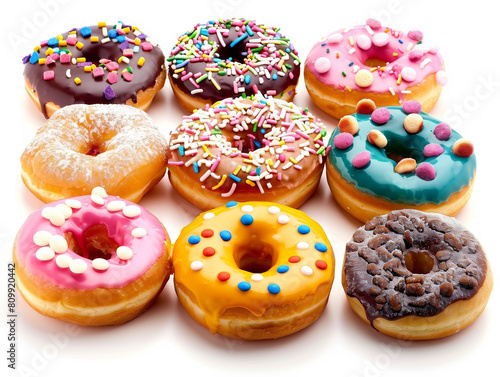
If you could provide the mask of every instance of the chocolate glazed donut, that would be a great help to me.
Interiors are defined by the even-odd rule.
[[[134,27],[118,23],[114,25],[101,24],[88,27],[76,28],[40,43],[31,54],[23,58],[25,83],[26,90],[47,119],[58,108],[73,104],[128,104],[146,111],[155,93],[162,88],[166,79],[165,57],[161,49],[146,35]],[[141,104],[140,93],[150,90]]]
[[[391,336],[408,339],[430,339],[451,335],[473,322],[486,306],[493,284],[492,276],[486,257],[478,240],[456,220],[442,215],[411,210],[398,210],[383,216],[377,216],[358,229],[346,246],[343,275],[343,284],[349,302],[356,313],[378,330]]]

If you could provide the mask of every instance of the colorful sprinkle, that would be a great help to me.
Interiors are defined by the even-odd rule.
[[[204,267],[203,262],[199,261],[194,261],[190,264],[190,268],[194,271],[199,271]]]
[[[341,132],[334,137],[333,142],[334,146],[339,149],[343,150],[349,148],[353,143],[354,138],[352,134],[347,132]]]
[[[391,116],[390,111],[386,108],[380,107],[375,110],[371,115],[371,120],[375,123],[379,125],[385,124],[386,123],[390,120]]]
[[[280,291],[280,286],[274,283],[272,283],[268,285],[268,289],[269,293],[274,294],[278,294]]]
[[[283,273],[287,273],[285,272],[289,271],[289,266],[285,265],[280,265],[279,267],[278,265],[277,272],[281,274]]]
[[[432,143],[425,145],[423,153],[425,157],[432,157],[437,156],[443,153],[444,151],[443,147],[441,145],[433,143]]]
[[[249,214],[244,214],[241,218],[240,220],[242,224],[247,226],[252,224],[254,220],[253,217]]]
[[[423,162],[419,164],[415,170],[415,174],[420,178],[427,181],[431,181],[431,180],[435,179],[436,173],[435,169],[434,169],[433,165],[427,162]]]
[[[318,269],[323,270],[325,270],[327,267],[327,263],[325,261],[321,260],[317,260],[315,263],[315,265]]]
[[[371,157],[371,153],[368,151],[364,151],[359,153],[353,158],[352,163],[352,164],[355,168],[360,169],[366,166],[370,161]]]
[[[201,236],[205,238],[209,238],[213,236],[214,235],[214,231],[210,229],[205,229],[201,232]]]
[[[237,284],[239,290],[245,292],[250,290],[251,288],[251,284],[245,281],[241,281],[243,282],[238,283],[238,286]]]
[[[229,280],[230,276],[231,275],[227,272],[221,272],[217,275],[217,279],[220,281],[225,281]]]
[[[288,262],[293,263],[297,263],[301,261],[301,257],[299,256],[291,256],[290,258],[289,256]]]
[[[220,232],[220,236],[223,241],[227,241],[231,240],[232,236],[231,232],[227,230],[224,230]]]
[[[306,276],[311,276],[313,273],[314,272],[312,268],[308,266],[302,266],[300,269],[301,273]]]
[[[450,126],[446,123],[440,123],[434,128],[433,132],[437,139],[443,141],[445,141],[449,140],[452,134],[452,130]]]
[[[196,235],[191,235],[188,239],[188,243],[192,245],[198,244],[201,240],[200,236]]]
[[[328,249],[327,245],[323,243],[319,242],[317,244],[316,242],[314,246],[317,251],[322,252],[326,252]]]
[[[210,247],[205,247],[203,250],[203,255],[209,257],[214,255],[216,251],[215,250],[214,248]]]
[[[310,227],[304,224],[303,224],[298,227],[298,231],[299,233],[305,235],[303,234],[308,234],[310,231],[311,230]]]

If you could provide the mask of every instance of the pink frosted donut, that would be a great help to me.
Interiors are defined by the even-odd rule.
[[[373,100],[377,106],[398,106],[407,101],[416,100],[422,104],[422,111],[429,112],[438,100],[442,89],[447,81],[442,57],[436,48],[422,44],[423,33],[414,29],[406,33],[382,26],[377,20],[368,19],[366,24],[336,31],[317,42],[313,47],[305,61],[305,83],[308,91],[314,102],[327,113],[339,119],[346,115],[355,113],[356,105],[360,100],[367,98]]]
[[[165,285],[171,273],[170,242],[168,234],[156,217],[140,206],[114,196],[108,196],[103,188],[95,188],[90,195],[56,201],[46,205],[34,212],[25,222],[18,234],[14,245],[13,258],[16,269],[16,283],[19,291],[31,307],[45,315],[81,325],[94,326],[120,324],[137,316],[152,304]]]

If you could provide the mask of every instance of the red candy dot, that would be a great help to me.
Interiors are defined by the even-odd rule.
[[[214,233],[213,230],[210,229],[206,229],[201,232],[201,236],[205,238],[209,238],[213,236]]]
[[[217,276],[218,280],[222,281],[226,281],[230,278],[230,274],[227,272],[220,272]]]
[[[321,260],[317,260],[315,263],[315,265],[318,269],[325,270],[327,267],[327,263],[325,261]]]
[[[203,255],[209,257],[209,256],[213,256],[215,253],[215,249],[211,247],[205,247],[203,251]]]
[[[291,263],[296,263],[300,262],[301,258],[298,256],[293,256],[289,257],[288,261]]]

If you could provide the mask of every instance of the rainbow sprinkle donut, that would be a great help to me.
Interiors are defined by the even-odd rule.
[[[224,20],[210,21],[204,24],[198,24],[179,37],[167,60],[169,78],[176,96],[181,105],[189,111],[199,108],[203,108],[205,104],[211,105],[226,98],[255,95],[259,92],[267,96],[273,96],[289,101],[293,99],[300,74],[300,61],[298,53],[291,42],[281,32],[279,28],[262,25],[253,20],[231,18]]]
[[[249,339],[278,338],[295,332],[307,326],[319,317],[327,303],[334,276],[335,261],[331,246],[321,226],[299,210],[267,202],[230,202],[225,206],[203,213],[181,231],[173,250],[174,280],[176,292],[182,305],[193,318],[212,332],[234,338]]]

